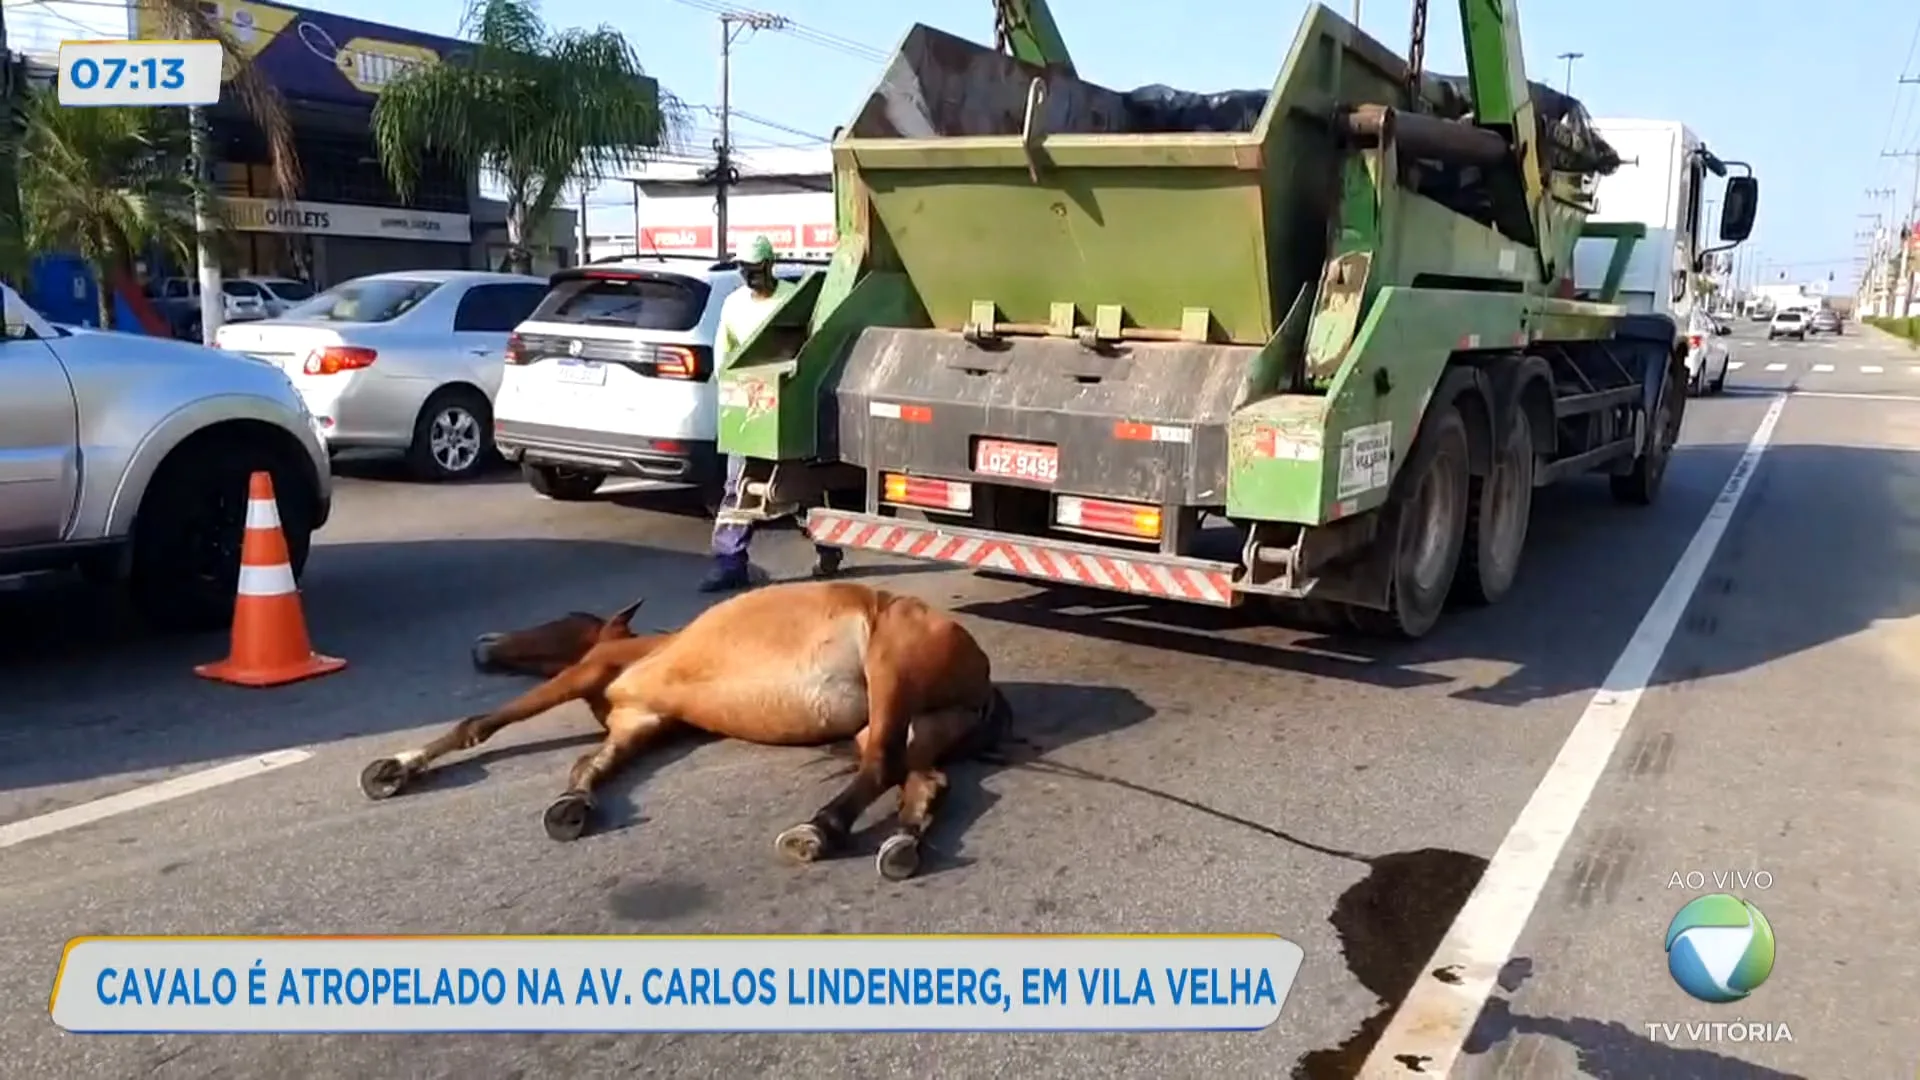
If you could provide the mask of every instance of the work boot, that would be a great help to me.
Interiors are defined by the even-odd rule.
[[[812,577],[816,579],[828,579],[838,576],[845,554],[837,549],[821,549],[816,552],[816,561],[812,570]]]
[[[713,593],[733,591],[749,587],[755,583],[751,565],[746,563],[728,564],[716,564],[702,580],[697,587],[700,593]]]

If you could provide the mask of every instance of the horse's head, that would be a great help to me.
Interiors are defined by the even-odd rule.
[[[639,599],[606,619],[584,612],[574,612],[555,620],[525,629],[479,635],[473,646],[472,657],[475,668],[481,672],[554,675],[578,661],[597,643],[631,637],[630,621],[644,601]]]

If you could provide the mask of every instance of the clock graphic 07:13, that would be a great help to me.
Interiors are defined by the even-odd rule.
[[[63,107],[128,106],[187,106],[215,104],[219,100],[224,57],[218,41],[135,40],[107,41],[68,41],[61,44],[58,65],[58,100]]]

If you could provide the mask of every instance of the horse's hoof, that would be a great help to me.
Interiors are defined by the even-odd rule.
[[[882,844],[876,857],[876,866],[881,877],[889,881],[900,882],[916,875],[920,865],[920,847],[918,839],[911,835],[900,833],[889,836]]]
[[[563,842],[576,840],[583,835],[589,822],[591,806],[590,801],[585,795],[570,793],[561,796],[548,806],[543,816],[544,828],[550,839]]]
[[[776,839],[776,849],[791,862],[805,864],[817,861],[827,851],[828,841],[825,832],[815,824],[808,822],[792,827],[782,832]]]
[[[490,649],[499,639],[502,635],[491,633],[478,636],[472,647],[470,655],[474,668],[480,673],[492,673],[493,666],[490,656]]]
[[[403,789],[411,777],[411,770],[397,758],[389,757],[376,760],[367,766],[360,775],[359,784],[366,797],[376,801],[389,798]]]

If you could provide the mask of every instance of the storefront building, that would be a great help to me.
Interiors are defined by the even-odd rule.
[[[231,94],[209,111],[216,160],[214,177],[226,226],[220,253],[224,275],[292,276],[323,288],[360,275],[389,270],[468,267],[473,264],[471,209],[476,193],[471,179],[442,164],[430,163],[410,199],[403,200],[386,179],[368,134],[373,104],[383,86],[416,65],[437,63],[465,48],[459,41],[302,8],[245,0],[209,0],[232,37],[248,53],[252,65],[285,99],[304,180],[298,201],[289,205],[272,197],[265,142]],[[173,36],[162,12],[136,4],[130,22],[134,36],[144,38]]]

